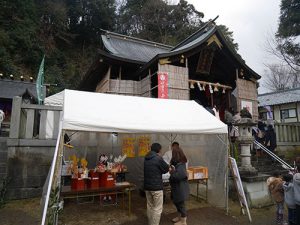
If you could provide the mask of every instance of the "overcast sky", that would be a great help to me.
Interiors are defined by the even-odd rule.
[[[249,66],[256,72],[262,76],[265,68],[264,64],[275,60],[266,53],[265,48],[265,43],[268,36],[272,35],[276,32],[278,24],[280,9],[280,0],[186,0],[190,3],[193,4],[198,11],[203,12],[205,16],[204,20],[212,19],[219,15],[219,17],[216,22],[218,24],[225,24],[233,33],[235,42],[239,43],[239,52],[246,63]],[[258,90],[261,93],[269,91],[263,87]],[[261,86],[263,86],[263,79],[260,80]]]

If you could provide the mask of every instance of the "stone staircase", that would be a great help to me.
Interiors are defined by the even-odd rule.
[[[278,161],[272,160],[271,156],[265,153],[265,154],[261,156],[257,156],[255,155],[251,157],[251,160],[252,166],[256,168],[260,174],[263,174],[272,175],[275,171],[279,173],[280,174],[287,174],[288,172],[288,170],[284,169],[280,163]],[[279,155],[277,156],[291,165],[292,165],[292,163],[286,160],[284,156],[285,155]]]

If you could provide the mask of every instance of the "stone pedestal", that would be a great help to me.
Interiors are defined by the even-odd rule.
[[[234,125],[239,127],[239,137],[236,139],[239,141],[241,149],[241,155],[240,153],[241,162],[241,166],[239,167],[239,171],[241,176],[252,176],[257,175],[257,171],[251,164],[251,151],[250,153],[252,142],[253,144],[254,139],[252,136],[252,126],[256,125],[257,124],[252,121],[252,119],[246,118],[242,118],[239,122]]]
[[[252,208],[260,208],[272,205],[274,204],[272,199],[269,193],[266,181],[269,176],[270,175],[262,174],[257,174],[259,175],[251,176],[245,176],[241,177],[243,186],[249,207]],[[231,192],[230,190],[229,194],[232,198],[236,198],[236,191],[235,189],[233,180],[230,180],[229,184]]]

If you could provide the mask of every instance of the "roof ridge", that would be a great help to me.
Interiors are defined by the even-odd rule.
[[[35,85],[36,83],[35,82],[27,81],[16,80],[6,79],[0,79],[0,81],[8,82],[23,83],[27,84],[31,84]]]
[[[279,90],[272,92],[265,93],[261,94],[258,94],[258,98],[260,96],[263,96],[275,94],[284,92],[288,92],[296,90],[300,90],[300,87],[298,87],[296,88],[287,89],[283,90]]]
[[[177,48],[189,39],[193,37],[201,31],[203,31],[207,26],[211,24],[216,24],[214,23],[216,19],[218,19],[219,16],[216,16],[212,21],[211,19],[203,24],[203,26],[202,26],[196,31],[180,42],[175,46],[171,49],[171,51],[175,50]]]
[[[122,38],[126,40],[127,39],[131,40],[145,44],[145,43],[153,45],[153,44],[159,46],[157,47],[161,47],[168,48],[168,49],[173,48],[173,46],[157,42],[155,42],[139,38],[131,36],[121,34],[113,32],[107,30],[101,29],[101,31],[105,32],[106,37],[108,35],[112,35],[116,37]]]

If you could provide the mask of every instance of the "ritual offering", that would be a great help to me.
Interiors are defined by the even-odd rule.
[[[98,164],[96,168],[97,173],[98,172],[103,173],[107,170],[107,163],[108,157],[104,154],[103,154],[99,156],[99,159]]]
[[[115,186],[115,178],[112,173],[105,171],[107,172],[101,173],[99,173],[99,187],[111,187]]]
[[[126,158],[127,157],[126,154],[122,156],[120,154],[119,156],[114,158],[114,161],[111,172],[116,173],[120,172],[124,172],[125,169],[127,172],[127,168],[126,166],[122,164]]]
[[[85,188],[85,182],[83,178],[77,178],[76,181],[76,188],[74,189],[79,190],[84,190]]]
[[[77,159],[76,155],[73,155],[69,158],[71,159],[71,163],[68,165],[70,166],[69,169],[71,173],[73,179],[74,178],[78,178],[78,165],[79,159]]]
[[[86,159],[82,158],[80,161],[80,166],[82,167],[78,167],[79,157],[78,159],[76,155],[72,155],[70,158],[71,162],[69,166],[69,171],[70,169],[72,177],[71,184],[71,189],[78,190],[84,190],[86,185],[86,183],[84,179],[88,179],[88,169],[87,167],[88,163]]]
[[[125,180],[125,174],[122,174],[127,171],[127,167],[123,163],[126,158],[126,155],[120,155],[115,157],[112,155],[108,156],[102,153],[99,157],[98,162],[95,168],[91,170],[88,169],[88,161],[84,158],[79,159],[75,154],[70,157],[70,162],[68,167],[68,171],[72,176],[71,189],[76,190],[83,190],[86,188],[92,189],[96,189],[100,187],[110,187],[115,186],[117,175],[124,175],[123,181]],[[80,162],[80,165],[77,164]]]
[[[82,169],[81,178],[88,178],[88,168],[87,167],[88,163],[86,159],[82,158],[81,161],[81,167]]]

